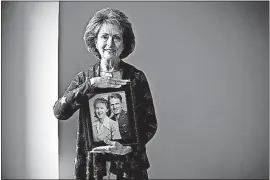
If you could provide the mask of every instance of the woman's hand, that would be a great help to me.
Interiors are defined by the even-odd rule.
[[[106,76],[104,77],[94,77],[90,79],[91,83],[94,87],[103,88],[119,88],[124,85],[126,85],[127,82],[131,82],[128,80],[124,80],[111,78],[110,76]]]
[[[118,155],[125,155],[131,152],[132,150],[133,149],[129,146],[124,146],[118,142],[114,141],[106,140],[103,141],[107,144],[109,145],[105,146],[101,146],[91,149],[93,150],[89,152],[92,153],[108,153]]]

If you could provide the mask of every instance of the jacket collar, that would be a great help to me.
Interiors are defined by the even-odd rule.
[[[125,113],[126,112],[122,109],[118,116],[118,119],[117,117],[114,113],[113,117],[112,115],[112,119],[115,120],[119,120]]]

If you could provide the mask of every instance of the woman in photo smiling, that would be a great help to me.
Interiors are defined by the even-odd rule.
[[[145,75],[142,71],[127,63],[122,60],[132,53],[135,47],[135,39],[131,24],[128,20],[128,17],[122,12],[118,10],[109,8],[105,8],[96,12],[87,25],[84,37],[85,44],[87,48],[99,61],[94,65],[88,69],[77,74],[61,98],[58,99],[54,106],[54,113],[57,118],[64,120],[69,118],[78,110],[80,110],[76,152],[77,154],[75,164],[75,179],[91,179],[92,176],[96,179],[103,179],[107,172],[104,162],[110,159],[108,155],[115,157],[111,164],[110,172],[117,175],[117,179],[123,179],[148,180],[147,170],[150,166],[146,153],[146,145],[152,138],[156,132],[157,128],[157,121],[151,93],[149,85]],[[106,147],[98,147],[91,150],[87,149],[87,137],[84,127],[89,108],[85,105],[88,100],[95,95],[95,88],[118,88],[126,84],[130,81],[136,100],[134,106],[139,131],[140,143],[139,148],[123,145],[118,142],[112,141],[104,141],[109,145]],[[90,153],[94,153],[93,162],[92,162]]]

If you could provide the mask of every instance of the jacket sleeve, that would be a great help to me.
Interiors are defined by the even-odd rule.
[[[90,79],[89,77],[85,77],[85,74],[81,71],[74,79],[70,84],[65,92],[62,97],[57,100],[53,107],[54,114],[58,120],[65,120],[70,118],[80,107],[83,102],[87,99],[86,97],[90,96],[93,94],[94,88],[91,84]]]
[[[157,130],[157,120],[155,112],[155,110],[151,93],[149,85],[145,75],[141,70],[136,76],[138,77],[139,81],[137,81],[136,86],[137,86],[136,91],[136,105],[137,109],[136,114],[138,120],[139,130],[139,135],[142,145],[146,144],[152,139],[155,134]]]

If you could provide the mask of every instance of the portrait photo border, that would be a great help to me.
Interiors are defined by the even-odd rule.
[[[138,129],[138,124],[135,112],[135,98],[131,83],[128,82],[127,84],[119,88],[97,88],[95,91],[95,96],[91,97],[89,100],[93,98],[97,95],[108,93],[110,93],[124,91],[125,93],[127,110],[128,114],[128,120],[130,124],[131,122],[131,128],[135,129],[132,139],[122,140],[124,139],[116,140],[112,140],[118,142],[126,146],[139,146],[140,143]],[[88,102],[88,106],[89,112],[88,117],[86,121],[86,129],[88,137],[88,144],[91,145],[90,149],[100,146],[104,146],[107,145],[103,142],[95,142],[93,136],[92,123],[91,119],[91,115],[89,101]]]

